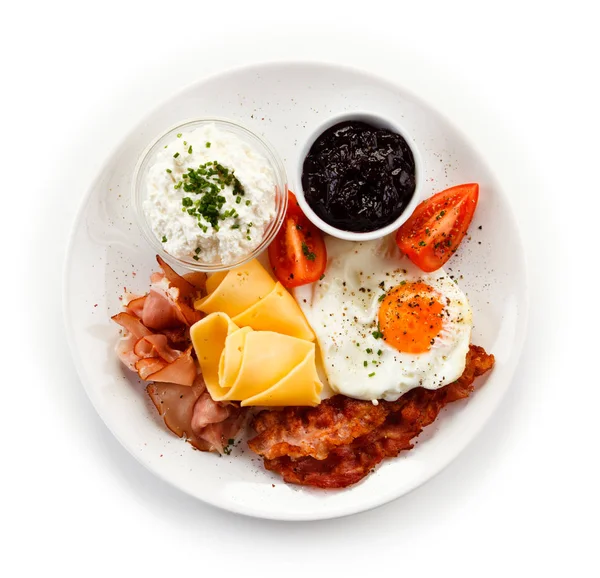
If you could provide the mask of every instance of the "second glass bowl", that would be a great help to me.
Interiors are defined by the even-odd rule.
[[[143,236],[157,254],[170,263],[194,271],[215,272],[230,269],[243,264],[259,255],[270,243],[278,232],[286,213],[288,196],[287,185],[287,178],[284,166],[278,154],[270,144],[247,128],[237,122],[217,117],[205,117],[186,121],[175,125],[153,140],[142,154],[134,171],[131,195],[134,211]],[[252,251],[233,262],[209,263],[201,262],[201,252],[196,260],[191,256],[187,258],[178,258],[168,253],[153,231],[143,207],[148,195],[148,174],[156,159],[157,153],[161,151],[181,134],[189,132],[212,123],[221,131],[232,134],[246,143],[265,158],[272,170],[275,182],[275,214],[265,229],[260,242]]]

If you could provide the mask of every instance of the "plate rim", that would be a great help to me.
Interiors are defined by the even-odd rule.
[[[276,59],[256,61],[241,65],[224,68],[219,71],[197,78],[170,94],[148,110],[135,124],[131,125],[110,149],[94,176],[81,199],[70,228],[62,270],[62,314],[68,345],[77,375],[94,409],[106,427],[128,453],[149,472],[178,491],[213,507],[249,517],[283,521],[312,521],[339,518],[372,510],[405,496],[436,477],[455,461],[478,436],[497,410],[514,380],[517,368],[521,360],[529,327],[530,293],[530,271],[523,237],[512,201],[499,182],[493,167],[489,167],[472,141],[462,128],[440,111],[427,100],[403,85],[377,73],[355,66],[313,59]],[[522,249],[517,256],[522,276],[519,283],[521,296],[516,324],[516,338],[511,349],[510,363],[503,368],[505,385],[494,403],[484,412],[477,413],[466,440],[462,439],[437,462],[432,472],[429,468],[407,490],[391,498],[387,497],[356,507],[343,506],[322,513],[312,509],[308,515],[264,512],[229,500],[194,494],[164,475],[162,470],[143,460],[141,455],[132,451],[120,434],[111,417],[100,412],[83,363],[78,354],[72,322],[67,312],[70,293],[68,278],[74,250],[74,238],[78,230],[88,204],[98,182],[117,152],[136,130],[164,106],[198,84],[238,73],[262,70],[281,66],[331,68],[367,77],[380,84],[400,91],[431,109],[465,141],[490,172],[498,186],[502,200],[514,225],[517,245]]]

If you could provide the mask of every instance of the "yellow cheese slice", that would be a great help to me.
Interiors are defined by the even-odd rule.
[[[255,259],[243,265],[230,270],[224,276],[218,272],[207,280],[207,296],[197,300],[194,304],[195,308],[208,314],[216,312],[223,312],[233,318],[269,294],[275,285],[274,281],[258,261]]]
[[[315,406],[320,403],[320,396],[323,386],[319,379],[316,369],[314,343],[313,348],[303,360],[290,372],[270,388],[252,397],[247,398],[242,401],[241,406],[279,406],[300,405]]]
[[[223,352],[222,350],[219,366],[219,380],[220,386],[224,389],[230,390],[235,383],[240,372],[245,352],[246,335],[253,330],[249,327],[244,327],[228,335],[225,341]],[[230,392],[226,395],[231,399]]]
[[[226,272],[215,273],[208,279],[206,284],[208,295],[195,301],[194,307],[206,313],[223,312],[230,316],[235,324],[239,327],[249,326],[256,330],[273,331],[311,341],[315,341],[315,336],[295,299],[279,282],[275,282],[259,262],[255,259],[246,264]]]
[[[219,377],[219,371],[221,356],[225,346],[227,336],[235,332],[239,329],[225,313],[214,313],[195,323],[190,329],[190,335],[208,391],[215,400],[222,399],[229,391],[221,387]]]
[[[314,344],[306,341],[268,331],[254,331],[246,336],[244,347],[243,358],[237,377],[226,398],[230,400],[244,400],[270,388],[285,377],[306,358],[310,351],[314,349]],[[313,383],[308,382],[306,386],[314,389]],[[224,356],[229,355],[226,350]]]
[[[258,331],[272,331],[309,341],[314,341],[315,336],[298,305],[291,295],[278,281],[270,293],[250,307],[233,318],[233,322],[240,327],[249,326]]]
[[[270,405],[274,406],[297,405],[318,405],[322,386],[317,374],[315,360],[315,344],[306,340],[270,331],[255,331],[249,326],[240,328],[224,313],[218,312],[211,314],[194,324],[190,330],[191,339],[198,358],[207,388],[213,399],[217,401],[228,400],[242,401],[242,405]]]
[[[228,271],[221,271],[211,275],[207,280],[205,285],[207,294],[212,293],[224,279],[228,273]]]

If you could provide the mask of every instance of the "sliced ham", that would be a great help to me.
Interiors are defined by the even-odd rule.
[[[201,437],[220,453],[224,453],[225,447],[229,445],[231,440],[235,439],[240,430],[243,425],[246,418],[246,408],[240,408],[236,406],[228,406],[230,414],[228,418],[221,422],[209,424],[201,431]]]
[[[152,345],[158,357],[169,363],[174,362],[183,352],[170,347],[167,336],[160,334],[154,334],[143,338]]]
[[[194,435],[191,428],[191,422],[194,406],[198,398],[204,391],[203,381],[199,380],[190,387],[167,383],[156,383],[148,385],[146,389],[159,414],[164,420],[166,426],[179,437],[186,437],[196,447]],[[209,445],[204,442],[205,447],[198,447],[198,449],[207,450]],[[197,444],[203,446],[202,441]]]
[[[201,312],[195,310],[191,305],[195,297],[199,295],[199,291],[190,283],[178,275],[171,269],[178,280],[176,285],[167,275],[161,275],[154,278],[149,294],[144,305],[142,318],[145,325],[156,330],[162,330],[168,328],[175,328],[181,325],[191,326],[202,317]]]
[[[133,349],[133,353],[140,359],[156,357],[156,353],[153,345],[149,342],[143,337],[135,342]]]
[[[193,297],[197,291],[196,287],[189,281],[174,271],[161,257],[157,255],[156,259],[165,276],[168,280],[171,286],[179,289],[180,297],[184,299]]]
[[[209,404],[204,399],[205,388],[202,378],[198,377],[191,387],[182,386],[168,383],[160,383],[150,384],[147,388],[148,393],[159,413],[163,418],[167,427],[174,433],[180,437],[185,437],[190,444],[201,451],[215,451],[223,453],[230,439],[234,438],[243,423],[246,411],[234,406],[225,406],[227,414],[222,422],[211,424],[199,429],[192,428],[192,421],[195,415],[202,410],[195,408],[201,397],[203,401],[199,407],[206,410]],[[217,414],[210,410],[213,417]],[[224,417],[224,412],[219,414]],[[216,405],[220,405],[215,402],[211,402]]]
[[[125,310],[111,318],[125,329],[117,345],[118,358],[132,370],[137,372],[141,379],[154,382],[147,386],[147,391],[167,427],[177,435],[183,437],[197,449],[224,453],[230,439],[235,438],[243,423],[247,411],[237,405],[214,402],[206,390],[202,377],[198,375],[198,365],[192,354],[193,350],[190,339],[189,327],[203,316],[192,308],[193,301],[205,291],[206,275],[202,273],[191,273],[181,276],[157,256],[162,272],[152,273],[150,292],[145,296],[126,295],[123,300]]]
[[[181,326],[174,329],[165,329],[160,332],[166,336],[171,346],[175,347],[177,349],[185,349],[189,345],[190,341],[189,327],[185,326]]]
[[[202,318],[203,314],[199,311],[195,310],[191,305],[181,298],[177,288],[173,288],[169,291],[173,293],[174,303],[178,311],[178,315],[180,315],[185,321],[185,325],[191,326]]]
[[[134,352],[139,358],[158,357],[168,363],[171,363],[178,359],[182,352],[170,347],[168,337],[162,334],[153,334],[144,337],[137,341],[134,347]]]
[[[192,272],[183,275],[183,278],[194,286],[196,290],[201,292],[205,292],[207,276],[206,273],[200,272]]]
[[[135,368],[138,372],[141,379],[145,380],[149,380],[151,375],[161,371],[163,369],[168,365],[166,362],[158,358],[146,358],[140,359],[135,363]]]
[[[136,372],[135,363],[140,359],[134,352],[134,347],[137,341],[136,337],[132,333],[126,332],[126,334],[119,338],[115,348],[119,360],[131,370]]]
[[[136,354],[134,350],[136,343],[141,339],[147,336],[152,335],[151,331],[142,324],[141,320],[127,312],[122,312],[112,317],[113,320],[124,328],[124,332],[117,343],[115,348],[118,358],[130,369],[135,371],[135,365],[140,358]]]
[[[199,291],[196,286],[177,273],[159,256],[157,256],[157,262],[163,271],[164,275],[169,284],[169,288],[167,295],[172,301],[178,310],[178,314],[184,321],[187,325],[191,326],[201,318],[202,314],[191,306],[193,301],[198,295]],[[198,282],[200,278],[194,277],[195,281]]]
[[[222,454],[224,453],[224,448],[229,445],[229,439],[233,439],[233,437],[226,437],[223,430],[223,423],[211,424],[202,429],[202,438],[204,442],[208,444],[209,450],[207,451],[217,451]]]
[[[141,318],[146,326],[156,330],[161,331],[165,329],[176,328],[186,323],[186,318],[181,314],[179,309],[171,299],[163,292],[155,289],[151,289],[145,300]]]
[[[187,350],[180,355],[177,359],[170,363],[162,365],[156,372],[147,374],[142,378],[151,381],[175,383],[179,385],[190,386],[192,385],[197,375],[197,367],[192,355],[192,346],[189,346]]]
[[[147,296],[145,294],[144,296],[136,297],[128,301],[125,307],[126,311],[127,312],[141,319],[145,301]]]
[[[219,403],[214,401],[207,392],[204,392],[196,402],[193,413],[191,423],[192,430],[197,437],[201,437],[219,452],[223,453],[225,446],[229,445],[229,441],[236,436],[244,422],[246,411],[236,405]]]
[[[204,392],[200,397],[195,404],[191,424],[193,431],[198,432],[208,425],[210,424],[222,422],[229,417],[229,411],[228,407],[218,403],[213,400],[208,392]]]
[[[136,339],[141,339],[141,338],[152,334],[152,331],[145,326],[140,319],[126,312],[121,312],[121,313],[114,315],[111,319],[120,325],[130,333],[133,334]]]
[[[191,386],[197,374],[197,365],[192,356],[192,347],[189,343],[189,334],[187,326],[183,324],[181,320],[177,320],[178,327],[173,335],[186,347],[184,352],[171,347],[169,336],[159,333],[154,333],[137,316],[125,311],[115,315],[112,319],[123,327],[126,331],[117,345],[117,354],[127,367],[138,372],[140,378],[144,380],[176,383],[185,386]],[[158,304],[157,309],[161,309],[164,321],[164,311],[178,312],[177,308],[173,302],[156,292],[151,291],[144,299],[142,313]]]

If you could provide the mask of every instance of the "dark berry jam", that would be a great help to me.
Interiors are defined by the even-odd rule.
[[[319,136],[312,146],[304,161],[302,176],[302,185],[307,203],[323,221],[338,229],[355,232],[367,232],[379,229],[395,221],[409,203],[415,191],[416,182],[414,157],[408,144],[402,136],[387,129],[382,129],[360,121],[344,121],[328,129]]]

